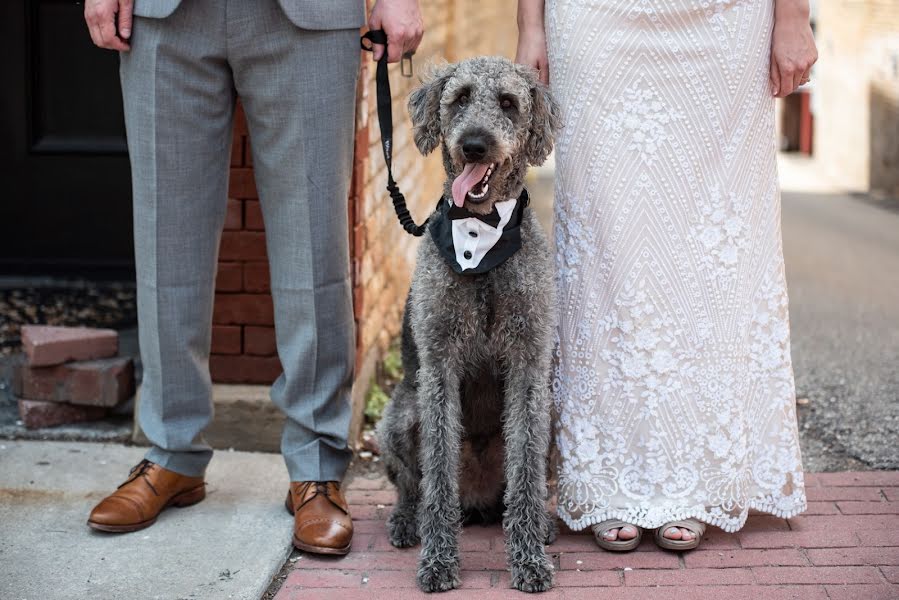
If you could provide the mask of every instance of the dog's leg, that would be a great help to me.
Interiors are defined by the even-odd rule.
[[[425,592],[445,591],[460,586],[459,567],[458,535],[461,524],[458,477],[461,431],[461,414],[458,372],[447,366],[428,365],[424,359],[419,373],[420,463],[422,467],[421,494],[418,522],[422,548],[417,579],[420,587]]]
[[[388,536],[392,545],[398,548],[405,548],[414,546],[419,543],[418,522],[418,513],[420,501],[420,474],[417,470],[417,465],[411,466],[404,463],[396,470],[394,464],[387,468],[391,475],[391,479],[397,487],[398,493],[398,499],[387,521]],[[406,456],[412,456],[417,462],[417,454],[413,451]]]
[[[551,511],[546,511],[546,526],[545,545],[550,545],[554,543],[557,538],[559,531],[555,516]]]
[[[549,435],[549,403],[548,370],[518,358],[512,360],[506,382],[504,423],[506,491],[505,495],[506,511],[503,524],[506,537],[513,586],[521,591],[538,592],[551,589],[553,581],[553,567],[546,554],[544,545],[550,533],[545,504],[546,494],[546,457]]]
[[[387,521],[388,534],[391,544],[398,548],[405,548],[417,545],[420,540],[418,532],[417,515],[419,508],[419,496],[417,488],[413,493],[401,492],[397,503]]]
[[[417,514],[420,495],[420,470],[418,464],[418,427],[416,419],[417,399],[417,390],[405,380],[398,385],[378,427],[378,436],[381,448],[381,454],[390,481],[397,487],[398,500],[387,522],[388,535],[392,545],[401,548],[410,547],[418,544]]]

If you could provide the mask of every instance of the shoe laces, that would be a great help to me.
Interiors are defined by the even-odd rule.
[[[142,477],[144,481],[150,488],[156,496],[160,495],[152,483],[149,477],[149,472],[156,464],[146,459],[144,459],[134,467],[131,470],[129,474],[129,478],[122,484],[118,487],[120,488],[130,482],[135,480],[139,477]]]
[[[310,481],[306,485],[301,496],[306,496],[310,488],[314,489],[314,494],[307,499],[310,500],[317,495],[322,495],[331,500],[331,493],[328,484],[330,482]]]
[[[347,512],[341,505],[337,498],[332,495],[332,489],[328,484],[334,484],[334,490],[339,491],[339,483],[331,481],[308,481],[301,486],[294,497],[299,501],[299,505],[294,509],[298,510],[319,495],[324,496],[332,504],[343,512]]]

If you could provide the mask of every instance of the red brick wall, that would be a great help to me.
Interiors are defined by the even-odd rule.
[[[238,107],[235,123],[231,162],[227,216],[220,246],[213,321],[212,350],[210,365],[213,381],[224,383],[248,383],[271,384],[281,371],[281,366],[276,354],[273,322],[273,307],[269,285],[269,270],[265,246],[264,227],[253,176],[252,161],[246,125],[242,108]]]

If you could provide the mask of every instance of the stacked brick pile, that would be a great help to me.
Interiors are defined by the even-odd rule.
[[[114,330],[42,326],[23,326],[21,335],[26,357],[16,377],[14,388],[22,421],[27,428],[32,429],[102,419],[113,409],[135,394],[133,359],[118,356],[118,334]]]

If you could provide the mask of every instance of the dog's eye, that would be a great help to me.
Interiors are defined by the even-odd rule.
[[[502,109],[507,112],[515,111],[517,109],[517,105],[516,100],[508,95],[504,95],[499,98],[499,102]]]
[[[464,106],[468,105],[469,101],[469,96],[466,94],[461,94],[457,99],[457,101],[460,106]]]

